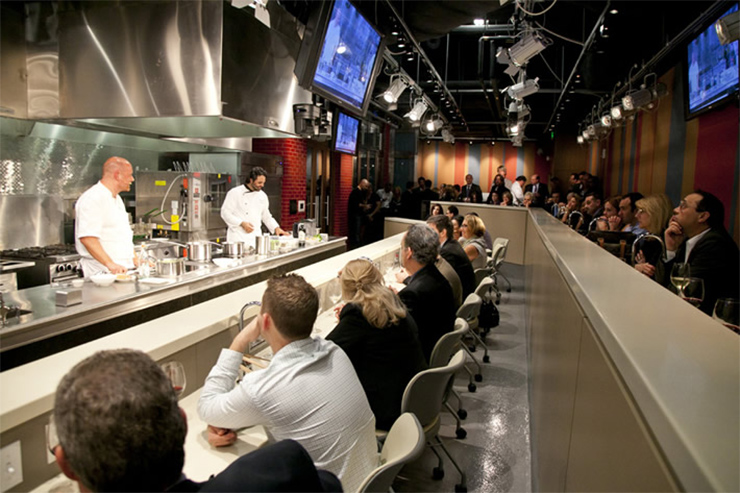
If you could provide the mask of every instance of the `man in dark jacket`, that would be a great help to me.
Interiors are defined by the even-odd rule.
[[[473,177],[471,173],[465,176],[466,184],[461,187],[461,190],[457,200],[463,202],[467,202],[482,203],[482,190],[478,184],[473,183]]]
[[[428,362],[434,347],[441,335],[454,330],[455,311],[452,288],[446,279],[434,265],[439,253],[439,241],[437,233],[423,224],[415,224],[409,228],[402,241],[401,250],[401,264],[410,276],[406,288],[400,291],[399,296],[417,324],[420,340],[425,357]]]
[[[704,299],[700,306],[701,310],[710,315],[718,298],[738,298],[739,284],[739,254],[738,247],[724,228],[724,207],[721,201],[711,193],[698,190],[686,196],[674,210],[674,214],[664,235],[667,256],[666,275],[662,281],[666,285],[674,262],[685,262],[689,264],[691,277],[701,278],[704,282],[705,292]]]
[[[453,268],[458,275],[462,285],[463,293],[463,300],[475,290],[475,276],[473,267],[468,257],[459,242],[452,239],[453,231],[452,223],[449,217],[442,215],[438,215],[429,217],[426,222],[435,229],[438,234],[441,247],[440,254]]]

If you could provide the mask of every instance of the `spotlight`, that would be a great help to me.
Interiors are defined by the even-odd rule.
[[[578,135],[577,138],[577,143],[579,144],[583,144],[585,141],[584,137],[582,135]]]
[[[618,105],[611,108],[610,112],[613,119],[614,120],[621,120],[624,116],[624,111],[622,107]]]
[[[539,87],[538,83],[539,77],[534,79],[528,79],[508,87],[503,91],[506,91],[510,98],[518,100],[535,93],[539,91]]]
[[[605,127],[611,127],[612,123],[612,118],[610,114],[605,114],[600,117],[601,124]]]
[[[433,115],[430,119],[426,121],[424,127],[428,133],[432,135],[436,133],[439,129],[443,127],[444,123],[442,119],[437,115]]]
[[[536,32],[532,32],[527,34],[510,48],[508,50],[508,54],[513,64],[519,67],[525,65],[528,61],[546,48],[550,43],[550,41]]]
[[[715,24],[715,29],[720,42],[722,45],[726,45],[739,39],[740,39],[740,11],[736,11],[725,16],[718,20]]]
[[[584,129],[581,134],[581,136],[584,140],[588,140],[590,137],[588,131],[585,129]]]
[[[407,87],[405,80],[400,76],[393,80],[387,90],[382,95],[384,101],[390,104],[396,103],[400,97]]]
[[[622,105],[625,110],[631,111],[646,107],[651,110],[654,107],[653,102],[667,94],[667,87],[664,83],[659,83],[650,88],[643,88],[628,94],[622,98]]]
[[[521,135],[516,136],[512,137],[511,141],[513,146],[516,147],[520,147],[522,146],[523,138]]]
[[[418,99],[412,109],[404,116],[413,122],[419,122],[424,114],[428,108],[427,104],[421,99]]]
[[[475,26],[483,26],[485,23],[485,19],[479,18],[473,20],[473,22]]]
[[[454,137],[450,131],[449,128],[443,128],[441,133],[442,137],[442,140],[446,143],[454,144],[455,140]]]

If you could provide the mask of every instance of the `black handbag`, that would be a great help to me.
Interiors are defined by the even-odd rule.
[[[486,299],[482,304],[478,319],[479,327],[489,329],[498,326],[500,321],[500,315],[498,310],[494,303],[490,300]]]

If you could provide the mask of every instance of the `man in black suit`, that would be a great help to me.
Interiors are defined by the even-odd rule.
[[[549,190],[547,185],[540,182],[540,178],[538,174],[534,174],[531,178],[531,183],[525,186],[524,192],[532,192],[533,196],[532,207],[543,207],[547,198],[549,195]]]
[[[453,231],[452,223],[450,218],[444,215],[431,216],[427,220],[427,224],[433,227],[438,234],[441,247],[440,254],[453,268],[461,281],[463,293],[463,300],[475,290],[475,276],[473,267],[468,257],[459,242],[452,239]]]
[[[473,183],[473,176],[469,174],[465,176],[466,184],[461,187],[460,193],[458,197],[458,201],[467,202],[482,203],[482,191],[479,185]]]
[[[451,285],[434,264],[439,254],[439,241],[437,232],[423,224],[416,224],[411,226],[403,238],[401,246],[401,259],[402,265],[410,277],[405,288],[399,292],[399,296],[416,323],[423,352],[428,362],[435,344],[442,335],[453,330],[456,316]]]
[[[150,357],[139,351],[121,349],[96,353],[76,365],[62,380],[57,389],[53,415],[59,440],[51,436],[49,444],[61,469],[66,476],[79,483],[81,491],[295,491],[341,491],[341,483],[332,473],[317,470],[305,449],[295,441],[287,440],[268,446],[239,458],[222,472],[204,483],[196,483],[183,477],[184,450],[187,422],[169,379]]]
[[[724,206],[718,198],[710,193],[698,190],[686,196],[674,210],[674,214],[664,235],[667,260],[666,273],[670,274],[673,262],[686,262],[690,264],[690,276],[704,279],[705,295],[700,309],[710,315],[718,298],[738,298],[739,286],[739,254],[738,247],[724,228]],[[662,282],[667,285],[668,278]]]

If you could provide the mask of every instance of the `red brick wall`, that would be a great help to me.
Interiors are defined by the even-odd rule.
[[[253,152],[281,156],[283,160],[283,170],[281,204],[281,228],[286,231],[290,231],[294,222],[305,218],[305,212],[294,214],[289,214],[289,206],[290,200],[306,200],[307,142],[301,139],[285,138],[287,139],[253,139]]]
[[[331,157],[332,182],[331,186],[333,205],[333,212],[332,223],[330,226],[330,233],[337,236],[345,236],[348,234],[347,213],[348,198],[352,190],[353,168],[353,156],[340,153],[332,152]]]

